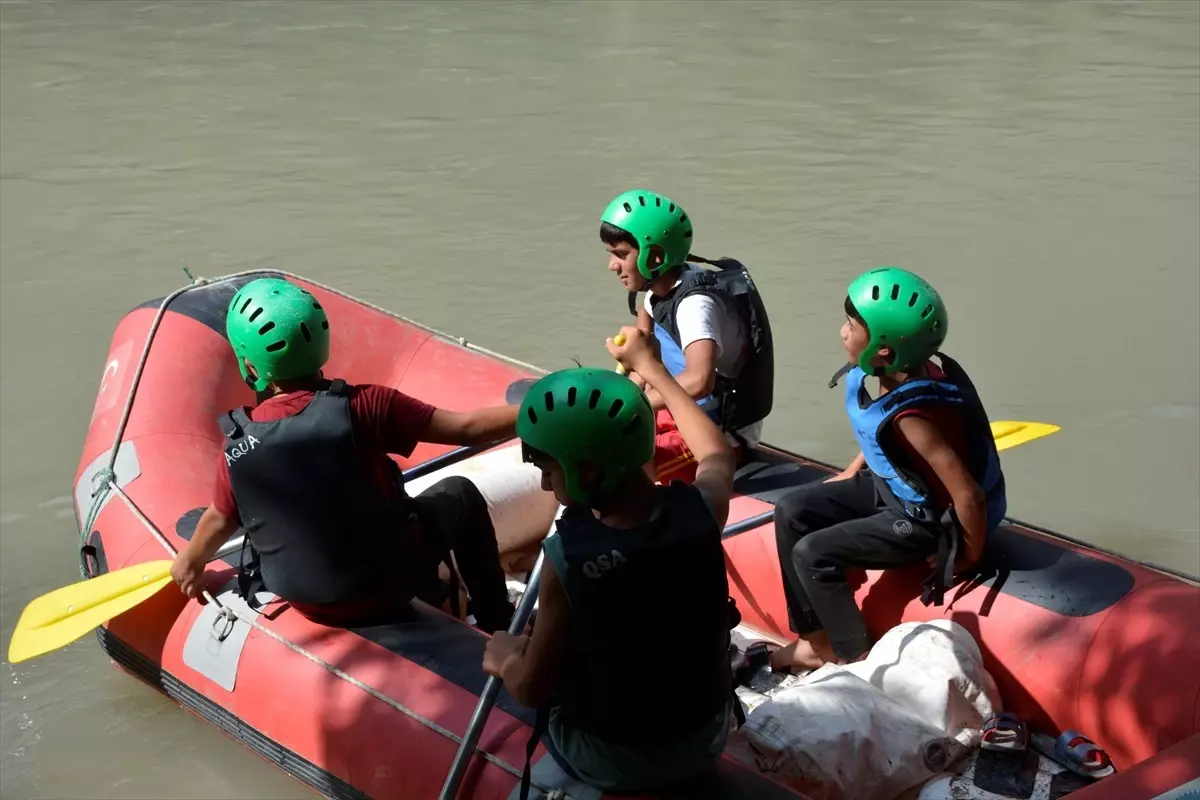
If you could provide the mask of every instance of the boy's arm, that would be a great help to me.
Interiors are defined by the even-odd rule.
[[[519,405],[505,405],[460,412],[438,409],[431,414],[419,439],[426,442],[464,446],[484,444],[515,436],[515,423],[519,409]]]
[[[609,352],[629,369],[637,371],[661,397],[674,419],[680,433],[698,463],[695,485],[706,495],[719,527],[724,528],[727,519],[735,464],[733,453],[725,436],[689,394],[654,357],[641,331],[632,327],[621,329],[627,338],[623,345],[616,345],[611,338],[606,342]]]
[[[652,336],[654,322],[652,317],[643,304],[638,309],[636,326],[648,336]]]
[[[866,461],[864,453],[860,452],[844,470],[828,479],[824,482],[834,482],[851,478],[866,466]]]
[[[566,593],[554,568],[548,564],[542,569],[538,597],[538,618],[532,636],[514,636],[504,631],[497,631],[486,646],[483,665],[486,672],[501,679],[507,691],[519,702],[529,707],[539,708],[549,700],[559,671],[568,625],[569,606]]]
[[[913,415],[899,418],[896,422],[897,428],[913,448],[930,466],[948,492],[962,530],[965,551],[956,565],[956,570],[961,570],[973,565],[982,557],[987,535],[986,495],[970,473],[966,465],[932,422],[920,416]]]
[[[714,339],[701,339],[691,343],[685,351],[686,366],[683,372],[673,379],[694,402],[711,394],[715,390],[717,347]],[[647,397],[655,411],[668,406],[661,392],[652,387],[654,382],[642,376],[651,387],[646,392]]]
[[[237,519],[228,517],[213,505],[206,509],[197,523],[193,536],[184,549],[180,551],[174,560],[170,571],[172,578],[187,597],[198,597],[204,588],[203,575],[208,562],[239,527]]]

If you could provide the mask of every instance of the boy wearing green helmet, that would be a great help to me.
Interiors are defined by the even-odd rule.
[[[841,334],[848,362],[829,385],[846,376],[845,407],[861,452],[846,470],[822,483],[806,485],[777,501],[775,513],[776,536],[791,627],[800,639],[771,655],[775,669],[814,668],[832,660],[842,664],[865,656],[872,642],[845,576],[848,568],[889,569],[928,561],[935,572],[926,582],[922,602],[941,605],[944,589],[952,583],[955,572],[968,569],[982,557],[986,536],[1000,524],[1006,511],[1005,483],[986,412],[968,376],[954,360],[938,351],[947,333],[948,317],[938,292],[919,276],[900,268],[886,267],[866,272],[850,285],[845,302],[846,319]],[[865,385],[868,375],[878,378],[879,392],[873,398]],[[936,355],[942,366],[929,360]]]
[[[646,396],[630,379],[608,370],[582,368],[550,373],[531,387],[522,404],[516,426],[528,459],[543,472],[542,486],[566,506],[553,534],[545,540],[538,617],[531,637],[497,632],[485,648],[484,666],[520,702],[540,709],[536,738],[547,732],[549,753],[568,774],[606,791],[639,792],[693,780],[711,769],[723,751],[731,709],[730,606],[721,535],[728,513],[734,467],[733,452],[717,427],[656,359],[647,338],[639,329],[627,326],[622,346],[608,339],[609,352],[662,397],[699,462],[694,482],[656,486],[644,470],[654,448],[654,417]],[[671,692],[659,699],[654,724],[647,725],[639,688],[645,684],[641,654],[661,649],[661,629],[675,631],[672,659],[688,665]]]
[[[511,612],[494,532],[483,496],[466,478],[448,478],[414,498],[407,497],[399,470],[387,454],[410,455],[419,441],[464,445],[490,442],[515,434],[516,405],[460,413],[439,409],[384,386],[325,379],[322,369],[330,357],[330,323],[319,301],[306,290],[277,278],[252,280],[234,294],[227,311],[226,330],[244,380],[257,392],[270,395],[254,408],[240,407],[217,419],[226,438],[218,462],[214,499],[170,570],[177,584],[190,598],[201,594],[205,564],[240,526],[257,558],[262,584],[313,621],[335,626],[375,624],[402,616],[414,595],[440,606],[446,591],[438,575],[440,563],[449,566],[451,551],[471,596],[478,627],[488,632],[507,626]],[[451,607],[457,606],[457,591],[452,588]]]
[[[761,438],[762,422],[771,410],[773,395],[773,345],[765,307],[746,267],[731,258],[712,261],[688,254],[693,242],[693,224],[687,213],[668,197],[643,189],[634,189],[613,198],[601,216],[600,238],[610,254],[608,269],[616,274],[629,296],[629,311],[638,317],[637,327],[654,336],[663,363],[679,383],[718,423],[735,449],[756,444]],[[654,463],[659,481],[691,480],[697,464],[660,395],[651,388],[647,393],[657,414]],[[713,271],[688,264],[689,260],[717,267]],[[636,293],[646,291],[642,305],[636,308]],[[631,375],[635,382],[644,385],[643,376]]]

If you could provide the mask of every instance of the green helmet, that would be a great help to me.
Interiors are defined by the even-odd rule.
[[[524,444],[555,459],[564,471],[568,495],[576,502],[588,504],[612,490],[618,482],[654,459],[655,416],[645,394],[629,379],[613,371],[588,368],[572,368],[551,373],[534,383],[521,403],[515,431]],[[590,495],[580,484],[579,464],[585,460],[603,469],[603,481]]]
[[[948,317],[944,304],[935,289],[918,275],[897,267],[881,267],[861,275],[848,287],[848,298],[869,329],[870,341],[859,360],[859,367],[870,375],[876,368],[868,363],[881,347],[890,347],[896,356],[883,372],[887,374],[907,370],[925,361],[941,347],[948,330]]]
[[[249,282],[235,294],[228,308],[226,320],[226,334],[236,354],[241,375],[259,393],[275,380],[303,377],[317,372],[328,360],[330,348],[329,325],[325,311],[313,295],[297,286],[277,278],[263,278]],[[250,360],[258,375],[252,382],[245,364],[246,359]]]
[[[622,193],[612,200],[603,212],[601,220],[630,233],[638,243],[639,253],[637,268],[646,280],[653,280],[667,270],[685,263],[692,243],[693,226],[684,210],[667,197],[647,190],[637,189]],[[656,269],[649,265],[650,249],[655,244],[664,250],[664,263]]]

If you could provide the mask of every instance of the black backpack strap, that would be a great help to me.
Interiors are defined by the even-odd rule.
[[[252,610],[259,611],[263,606],[257,599],[257,593],[267,589],[262,577],[260,557],[258,552],[253,546],[248,536],[244,536],[240,557],[239,571],[237,577],[238,594]]]
[[[526,758],[521,778],[519,800],[527,800],[531,786],[531,763],[532,757],[542,737],[547,732],[550,714],[550,705],[546,704],[537,710],[534,728],[526,747]]]
[[[226,438],[230,440],[238,440],[243,434],[243,428],[250,421],[242,408],[237,408],[219,416],[217,421],[219,427]]]
[[[327,388],[327,393],[331,395],[340,396],[346,394],[346,382],[342,379],[335,379],[332,380],[328,389]]]
[[[629,292],[627,296],[628,306],[630,314],[635,317],[638,315],[637,304],[637,292]]]

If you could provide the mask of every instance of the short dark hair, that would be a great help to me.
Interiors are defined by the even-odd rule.
[[[844,303],[844,310],[847,316],[852,319],[864,328],[869,331],[869,328],[861,315],[857,310],[849,296],[846,296]]]
[[[605,245],[612,246],[620,243],[624,243],[629,245],[636,249],[640,249],[636,238],[629,232],[617,226],[607,222],[602,222],[600,228],[600,239]]]

